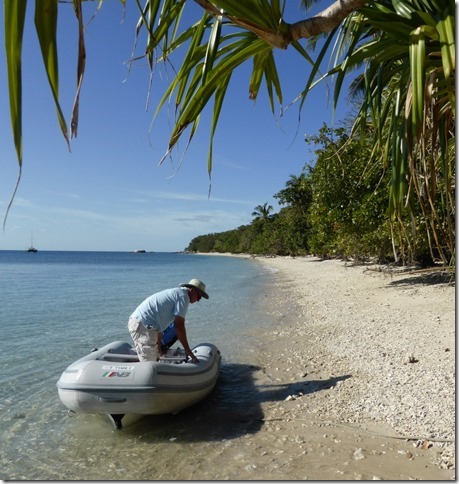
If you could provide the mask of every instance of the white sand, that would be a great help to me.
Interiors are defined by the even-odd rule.
[[[403,273],[374,265],[355,265],[336,260],[321,260],[314,257],[257,257],[243,256],[267,267],[264,305],[269,322],[260,320],[256,334],[252,334],[253,352],[246,357],[253,370],[251,390],[241,385],[241,394],[247,393],[244,405],[233,408],[233,414],[220,413],[220,427],[234,419],[236,431],[238,422],[245,422],[252,431],[235,438],[197,448],[198,453],[207,455],[205,461],[193,464],[194,472],[187,478],[229,480],[455,480],[455,280],[441,283],[430,273]]]
[[[297,419],[308,419],[331,429],[354,427],[383,436],[406,437],[414,448],[428,447],[425,457],[442,469],[449,469],[454,476],[455,408],[455,283],[432,283],[434,276],[426,272],[420,273],[382,272],[378,266],[355,265],[335,260],[320,260],[314,257],[296,258],[255,258],[258,261],[275,271],[272,285],[268,282],[267,295],[273,304],[273,316],[279,320],[278,328],[262,338],[269,341],[264,367],[265,381],[300,382],[289,400],[266,410],[274,418],[284,411],[292,423]]]

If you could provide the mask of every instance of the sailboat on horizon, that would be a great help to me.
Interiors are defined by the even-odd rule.
[[[36,253],[38,250],[34,247],[33,242],[33,234],[31,234],[31,244],[26,250],[27,252],[31,252]]]

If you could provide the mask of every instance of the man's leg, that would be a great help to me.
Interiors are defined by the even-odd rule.
[[[147,328],[135,318],[130,318],[128,324],[128,328],[134,343],[140,361],[159,361],[160,355],[157,343],[158,337],[158,333],[156,330]]]

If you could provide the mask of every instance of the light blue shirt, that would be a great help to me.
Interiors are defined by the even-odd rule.
[[[130,316],[135,318],[145,326],[151,325],[156,330],[161,332],[165,330],[170,323],[178,316],[185,318],[190,301],[187,288],[178,288],[168,289],[154,294],[143,301]]]

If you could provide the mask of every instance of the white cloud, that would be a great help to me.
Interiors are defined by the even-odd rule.
[[[143,196],[151,199],[168,200],[190,201],[205,202],[212,202],[233,204],[242,205],[247,205],[251,206],[257,202],[250,200],[243,200],[222,198],[210,196],[210,197],[201,193],[183,193],[171,192],[152,190],[151,192],[147,191],[139,191],[138,193]],[[138,201],[143,199],[132,199],[129,201]]]

